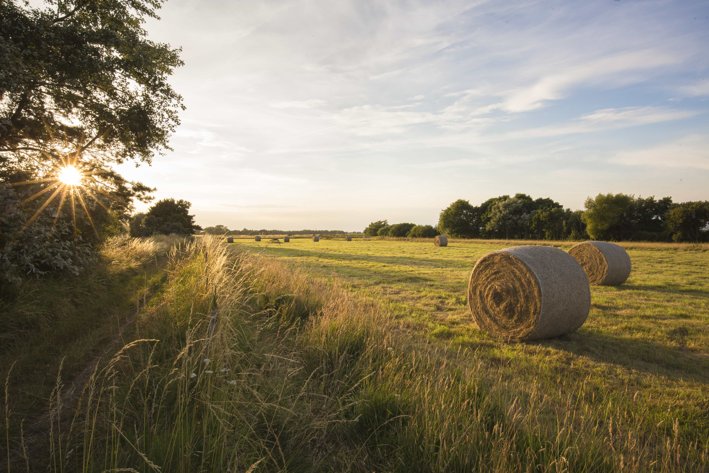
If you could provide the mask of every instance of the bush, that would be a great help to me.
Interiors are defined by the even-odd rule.
[[[411,223],[399,223],[390,226],[388,232],[388,236],[393,237],[406,237],[409,233],[414,226],[415,228],[415,224]]]
[[[27,225],[28,220],[34,212],[34,208],[23,208],[22,201],[26,197],[25,193],[18,192],[10,185],[0,183],[0,293],[6,292],[24,277],[37,276],[54,271],[70,272],[77,275],[83,266],[93,258],[95,254],[93,243],[84,239],[80,233],[76,232],[71,222],[66,219],[55,219],[49,208],[39,214],[35,221]]]
[[[416,225],[408,232],[408,237],[413,238],[434,238],[438,233],[434,227],[430,225]]]

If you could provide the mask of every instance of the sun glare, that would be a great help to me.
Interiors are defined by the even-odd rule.
[[[71,165],[67,165],[60,169],[58,176],[58,180],[63,184],[69,186],[77,186],[81,185],[83,174],[75,166]]]

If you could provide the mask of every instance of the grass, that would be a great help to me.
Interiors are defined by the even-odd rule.
[[[160,284],[143,296],[127,345],[108,354],[89,375],[83,391],[70,402],[64,394],[63,373],[49,372],[57,381],[45,400],[47,414],[46,449],[27,444],[12,385],[24,382],[16,367],[7,379],[3,400],[5,425],[12,434],[3,441],[11,471],[72,471],[268,472],[373,471],[469,472],[473,471],[586,472],[705,471],[707,466],[706,401],[700,390],[706,386],[706,369],[687,366],[687,358],[659,366],[651,349],[637,362],[637,347],[600,338],[589,325],[576,335],[540,344],[503,344],[475,333],[475,329],[442,314],[459,311],[456,295],[449,294],[446,305],[438,299],[445,287],[458,287],[448,272],[466,275],[469,256],[496,245],[471,241],[457,260],[458,242],[447,248],[393,241],[351,242],[297,241],[289,246],[263,243],[227,245],[207,237],[171,249]],[[703,335],[678,330],[664,346],[671,353],[704,363]],[[657,346],[642,333],[614,335]],[[701,276],[697,284],[686,297],[702,297]],[[430,311],[429,293],[442,309]],[[367,283],[369,264],[379,269]],[[689,315],[689,320],[705,317],[707,311]],[[228,251],[235,246],[252,248],[247,251]]]
[[[406,332],[466,352],[458,363],[481,363],[483,376],[490,380],[501,379],[513,396],[528,396],[532,385],[549,392],[560,391],[550,405],[563,406],[568,393],[579,393],[591,412],[613,407],[624,410],[629,421],[650,435],[677,431],[684,442],[698,444],[705,456],[709,431],[707,384],[709,380],[709,332],[709,280],[705,277],[709,263],[709,247],[693,245],[631,244],[627,248],[633,262],[633,274],[623,287],[592,287],[592,309],[587,323],[576,333],[546,342],[508,344],[494,340],[479,331],[471,321],[465,299],[466,280],[476,260],[485,253],[519,242],[454,241],[448,248],[436,248],[429,242],[382,240],[348,242],[324,239],[319,244],[300,239],[281,245],[237,240],[236,245],[265,256],[272,256],[290,266],[299,268],[315,280],[334,280],[349,292],[376,304]],[[571,245],[559,243],[565,249]]]

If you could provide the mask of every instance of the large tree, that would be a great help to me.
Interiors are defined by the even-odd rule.
[[[133,197],[145,198],[150,189],[137,183],[127,182],[111,165],[126,161],[149,162],[154,155],[168,149],[168,138],[178,123],[178,112],[183,108],[181,99],[168,82],[169,75],[181,63],[177,49],[148,40],[143,25],[146,19],[154,17],[163,0],[49,0],[38,8],[16,0],[1,0],[0,5],[0,188],[0,207],[13,208],[13,218],[3,220],[4,239],[0,243],[0,256],[9,266],[20,267],[36,250],[26,244],[32,234],[45,235],[44,245],[55,245],[61,252],[76,242],[83,244],[99,241],[107,226],[114,226],[129,215]],[[71,164],[84,175],[80,186],[67,186],[57,178],[58,170]],[[68,225],[73,228],[67,232],[57,232],[52,229]]]
[[[155,153],[167,148],[169,135],[178,123],[178,111],[182,108],[181,99],[167,81],[173,69],[181,64],[177,50],[149,40],[143,27],[146,18],[154,18],[163,0],[48,0],[44,8],[31,8],[6,0],[0,3],[0,158],[5,166],[34,166],[43,171],[57,160],[72,156],[95,163],[114,163],[128,160],[149,161]]]
[[[666,214],[667,226],[673,240],[680,242],[696,242],[709,240],[709,201],[694,201],[674,205]]]
[[[189,214],[190,202],[184,200],[166,199],[162,199],[152,206],[146,214],[138,214],[132,219],[130,227],[131,235],[139,237],[144,236],[149,236],[157,234],[167,234],[190,235],[201,228],[194,223],[194,216]]]
[[[479,236],[480,228],[480,213],[479,208],[473,206],[467,200],[459,199],[451,204],[441,212],[439,219],[438,228],[441,233],[445,233],[452,237],[473,238]]]
[[[593,198],[588,198],[585,202],[586,211],[583,214],[583,220],[586,225],[586,229],[589,236],[594,239],[601,240],[624,240],[628,238],[632,232],[630,216],[634,201],[633,197],[628,195],[627,194],[599,194]]]

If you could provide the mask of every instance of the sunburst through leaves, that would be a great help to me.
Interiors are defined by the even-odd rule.
[[[51,204],[58,200],[58,205],[53,209],[55,222],[59,219],[64,207],[68,204],[75,232],[77,228],[77,212],[83,212],[95,233],[97,232],[87,201],[91,199],[105,210],[108,210],[102,202],[97,198],[96,193],[107,194],[101,190],[99,184],[93,173],[83,168],[78,160],[62,160],[60,165],[42,178],[15,183],[16,186],[39,184],[43,187],[27,197],[22,202],[26,204],[43,197],[44,200],[25,223],[24,228],[28,227],[34,223],[42,213],[49,210]]]

